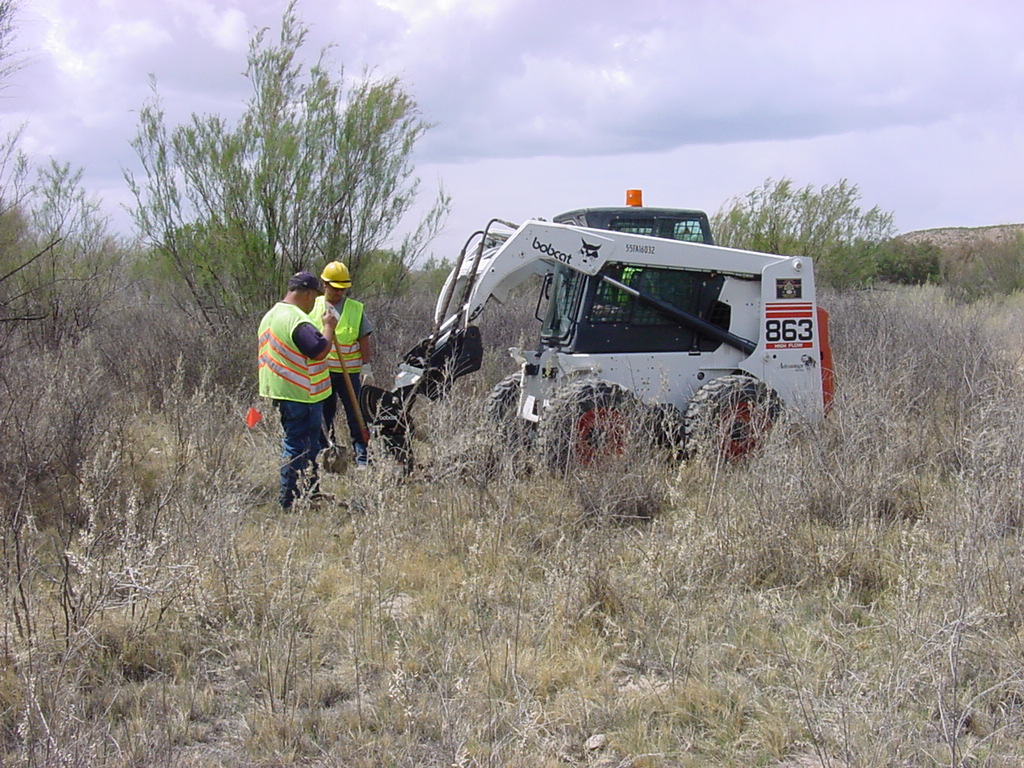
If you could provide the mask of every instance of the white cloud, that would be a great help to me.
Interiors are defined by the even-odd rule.
[[[504,8],[514,4],[509,0],[450,0],[375,0],[378,7],[400,14],[415,26],[431,24],[436,18],[456,15],[483,18],[490,18],[496,15]]]
[[[213,43],[216,47],[226,51],[242,52],[246,50],[251,32],[249,20],[244,11],[237,7],[218,8],[216,3],[199,0],[177,0],[174,4],[184,15],[185,21],[178,24],[179,28],[186,24],[193,25],[196,32],[203,38]]]
[[[432,140],[430,157],[525,156],[540,153],[608,152],[617,147],[638,150],[663,150],[692,143],[824,135],[891,124],[925,124],[951,111],[983,109],[1021,86],[1005,77],[1020,47],[1009,27],[996,29],[979,21],[960,24],[960,16],[939,2],[917,8],[914,15],[895,14],[881,4],[800,3],[745,5],[741,14],[734,4],[697,2],[677,7],[672,13],[619,13],[593,7],[573,26],[551,20],[550,6],[533,3],[508,8],[495,26],[462,24],[459,31],[432,28],[431,41],[442,46],[458,34],[463,42],[458,54],[440,61],[418,58],[419,76],[428,83],[457,82],[458,87],[421,90],[425,107],[441,123]],[[552,129],[540,135],[531,112],[556,112],[561,119],[542,121]],[[414,37],[403,46],[427,45]]]
[[[146,19],[129,19],[127,20],[112,20],[103,32],[101,41],[107,56],[113,59],[120,57],[131,55],[141,50],[149,50],[169,44],[173,39],[167,30]]]
[[[650,203],[716,208],[727,198],[748,191],[769,176],[791,175],[797,184],[830,183],[845,177],[860,185],[866,201],[895,211],[899,227],[994,223],[1024,209],[1024,192],[1013,175],[1024,156],[1020,131],[1024,69],[1024,5],[994,0],[896,0],[748,2],[744,0],[634,0],[627,4],[573,0],[300,0],[296,11],[310,27],[308,60],[324,45],[335,44],[332,58],[352,78],[369,66],[376,75],[399,75],[435,127],[418,150],[425,181],[440,177],[455,197],[454,231],[479,226],[476,215],[550,215],[575,206],[618,203],[627,186],[646,186]],[[117,189],[122,168],[135,160],[127,142],[134,133],[137,109],[149,98],[148,75],[154,73],[171,121],[185,120],[190,112],[215,112],[233,120],[250,92],[242,73],[249,38],[256,29],[269,26],[274,40],[286,0],[32,0],[18,33],[35,55],[6,91],[6,122],[29,116],[25,145],[86,166],[86,179],[107,190]]]
[[[89,77],[96,71],[92,56],[78,50],[71,40],[75,25],[75,21],[63,15],[55,3],[40,3],[39,14],[45,22],[46,30],[41,43],[42,51],[51,58],[57,71],[79,82]]]

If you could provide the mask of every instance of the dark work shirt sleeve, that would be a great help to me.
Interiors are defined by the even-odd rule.
[[[306,357],[311,359],[316,357],[329,343],[315,327],[310,323],[302,323],[293,330],[293,341],[296,346]]]

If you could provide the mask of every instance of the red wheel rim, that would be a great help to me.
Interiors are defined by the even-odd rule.
[[[576,421],[573,445],[576,461],[582,465],[590,465],[608,457],[623,454],[626,444],[627,422],[622,412],[618,408],[596,407],[583,413]]]
[[[757,407],[750,400],[740,400],[726,410],[720,423],[722,454],[728,460],[737,459],[750,454],[761,446],[772,423],[771,415],[765,410]]]

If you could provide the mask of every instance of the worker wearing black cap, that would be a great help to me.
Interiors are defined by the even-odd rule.
[[[298,493],[298,478],[310,464],[313,469],[309,491],[317,493],[316,456],[319,451],[322,426],[322,403],[333,393],[326,359],[334,345],[334,336],[337,319],[329,312],[322,317],[322,332],[312,323],[309,314],[322,290],[321,281],[313,274],[305,271],[294,274],[288,281],[286,296],[265,314],[259,326],[259,394],[270,399],[279,411],[284,432],[279,503],[283,509],[290,509]]]

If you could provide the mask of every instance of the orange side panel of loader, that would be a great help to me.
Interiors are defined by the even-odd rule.
[[[821,365],[822,389],[825,414],[829,413],[833,405],[835,386],[833,360],[829,337],[829,312],[818,305],[817,312]]]

